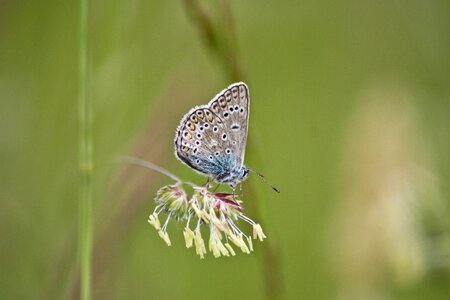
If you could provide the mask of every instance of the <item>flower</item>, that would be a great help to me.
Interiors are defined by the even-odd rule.
[[[168,246],[171,246],[171,242],[169,237],[166,231],[159,230],[158,233],[161,238],[165,241]]]
[[[172,217],[178,220],[182,219],[186,213],[188,208],[188,200],[187,195],[181,187],[180,183],[176,183],[176,184],[165,186],[158,190],[154,201],[158,204],[153,213],[149,216],[148,221],[158,232],[159,236],[165,241],[168,246],[171,246],[171,242],[169,236],[167,232],[167,227],[169,222]],[[161,228],[160,222],[158,216],[162,211],[166,212],[168,216],[163,226]]]
[[[190,229],[190,228],[186,227],[183,233],[185,239],[187,249],[192,247],[195,236],[194,232]]]
[[[195,240],[194,238],[195,244],[196,252],[200,257],[202,259],[204,258],[204,254],[206,254],[206,249],[204,243],[204,242],[201,236],[200,229],[197,229],[195,232]]]
[[[261,241],[263,241],[266,237],[262,230],[262,227],[258,224],[253,224],[253,237],[254,239],[258,238]]]
[[[158,205],[156,209],[161,208],[174,217],[178,219],[182,218],[185,214],[188,207],[188,198],[186,192],[181,188],[181,184],[177,183],[177,184],[165,186],[159,189],[156,196],[155,201]]]
[[[155,227],[156,230],[160,230],[160,223],[158,217],[158,216],[155,212],[151,214],[148,219],[148,222]]]
[[[171,219],[181,222],[186,222],[183,233],[186,247],[190,249],[193,245],[197,254],[203,259],[208,250],[214,257],[229,256],[235,256],[236,253],[231,244],[233,244],[243,252],[248,254],[253,251],[252,237],[261,241],[266,238],[261,226],[248,217],[243,212],[242,201],[238,200],[236,195],[228,193],[216,193],[208,191],[209,185],[205,185],[200,187],[193,185],[194,191],[190,199],[182,186],[181,181],[177,183],[160,188],[157,192],[154,200],[157,205],[152,214],[150,214],[148,221],[158,232],[159,235],[170,247],[171,243],[167,229],[168,225]],[[238,226],[238,220],[242,220],[250,224],[253,228],[253,235],[246,235]],[[205,244],[201,231],[202,227],[209,231],[208,249]],[[159,216],[162,212],[167,215],[163,226],[160,225]]]

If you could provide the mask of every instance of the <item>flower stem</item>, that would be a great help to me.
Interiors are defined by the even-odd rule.
[[[93,196],[92,186],[93,164],[92,119],[92,109],[91,104],[87,95],[87,26],[88,0],[80,0],[79,23],[79,72],[78,95],[79,149],[80,194],[79,197],[79,228],[78,239],[80,263],[80,299],[89,300],[91,295],[91,274],[92,252],[92,200]]]

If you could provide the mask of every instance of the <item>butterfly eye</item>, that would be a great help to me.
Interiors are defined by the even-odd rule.
[[[240,110],[240,113],[244,113],[244,109],[242,107]]]
[[[222,115],[226,118],[230,115],[228,114],[230,113],[226,112]]]
[[[229,154],[231,153],[231,150],[230,149],[226,149],[226,153]]]
[[[209,158],[211,161],[213,158],[213,156],[210,155]]]
[[[239,130],[240,126],[237,124],[233,124],[231,127],[232,130]]]
[[[191,119],[194,123],[198,123],[198,119],[196,115],[192,115],[191,118]]]
[[[199,158],[198,160],[197,158],[196,163],[199,164],[200,162]]]
[[[231,112],[235,111],[234,110],[234,109],[231,105],[229,108],[230,113]]]
[[[218,156],[219,156],[219,152],[215,152],[215,155]]]
[[[239,108],[240,107],[236,105],[234,109],[235,109],[237,112]]]
[[[208,122],[207,124],[206,122],[204,125],[205,128],[208,128],[209,126]]]
[[[216,126],[214,126],[213,131],[216,132],[218,131],[218,127]]]
[[[201,144],[200,141],[196,141],[196,143],[195,141],[196,145],[200,146],[199,145]]]
[[[194,155],[196,152],[197,154],[197,150],[199,149],[195,148],[193,150]]]
[[[200,131],[203,131],[205,129],[203,128],[205,127],[201,126],[199,127]]]
[[[226,140],[227,139],[227,135],[225,134],[222,135],[222,140]]]
[[[200,138],[198,139],[202,138],[202,136],[199,132],[196,136],[198,137],[196,138]]]

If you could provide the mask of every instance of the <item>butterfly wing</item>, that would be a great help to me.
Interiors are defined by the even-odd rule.
[[[240,166],[242,166],[244,160],[248,129],[249,111],[249,91],[247,85],[242,82],[238,82],[231,85],[219,93],[209,104],[212,111],[221,118],[226,128],[228,134],[228,138],[231,143],[230,147],[232,152],[236,155],[239,160]]]
[[[233,168],[241,167],[243,163],[248,126],[249,100],[249,95],[247,86],[243,82],[233,84],[216,95],[207,105],[195,107],[188,112],[182,119],[176,133],[175,142],[175,153],[177,158],[192,168],[200,172],[209,176],[214,177]]]

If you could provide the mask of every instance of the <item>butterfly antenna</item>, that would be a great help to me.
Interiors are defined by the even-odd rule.
[[[275,192],[280,193],[280,190],[273,186],[265,177],[265,176],[258,172],[254,170],[250,169],[247,169],[250,171],[256,174],[267,184],[272,188]]]

